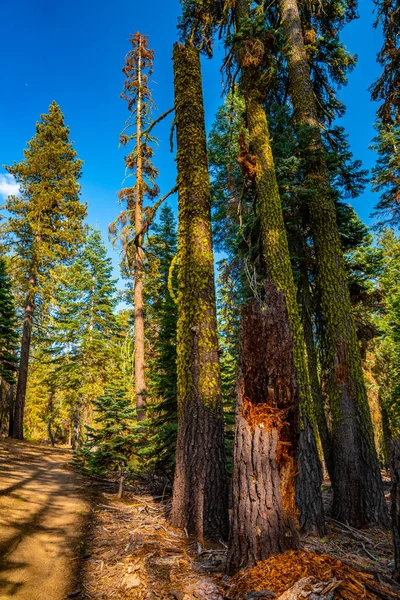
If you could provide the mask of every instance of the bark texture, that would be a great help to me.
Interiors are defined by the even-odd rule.
[[[20,358],[17,387],[14,408],[12,438],[23,440],[24,434],[23,429],[26,392],[27,385],[32,326],[34,310],[35,292],[37,278],[35,272],[31,272],[29,279],[29,290],[27,294],[25,305],[23,326],[21,343]]]
[[[134,245],[134,346],[135,378],[135,386],[137,417],[137,421],[143,421],[146,417],[146,392],[145,369],[144,323],[143,278],[143,264],[142,235],[139,236],[138,243]],[[140,53],[141,47],[139,40],[138,80],[138,92],[136,112],[136,172],[134,225],[136,234],[142,231],[143,223],[143,164],[141,142],[142,144],[142,105],[141,82],[141,60]]]
[[[237,387],[233,479],[233,508],[227,564],[228,572],[235,572],[241,568],[253,565],[275,553],[279,553],[299,547],[299,541],[294,481],[297,468],[296,458],[298,391],[293,356],[293,345],[287,315],[284,293],[277,290],[273,282],[269,281],[265,285],[268,301],[264,308],[254,299],[243,309],[241,325],[241,360]]]
[[[184,529],[200,538],[226,539],[228,534],[228,499],[225,463],[224,430],[216,319],[213,255],[211,237],[210,193],[199,54],[193,47],[176,44],[174,48],[174,76],[178,156],[178,199],[179,217],[178,240],[178,317],[177,340],[178,404],[178,427],[176,461],[171,519],[173,525]]]
[[[256,161],[255,184],[260,221],[264,259],[269,271],[269,278],[278,290],[284,293],[290,331],[292,336],[294,362],[299,400],[299,439],[297,447],[298,473],[296,480],[296,494],[300,528],[307,531],[314,530],[322,533],[325,529],[321,491],[322,473],[313,428],[315,420],[308,372],[304,337],[299,314],[286,233],[271,147],[269,130],[265,111],[263,90],[256,86],[263,78],[258,66],[247,60],[246,48],[251,40],[244,40],[237,51],[237,58],[242,74],[241,86],[245,101],[246,108],[249,149]],[[238,0],[236,4],[236,27],[239,32],[241,26],[249,17],[249,0]]]
[[[331,405],[332,425],[334,516],[339,520],[357,527],[370,523],[388,524],[388,515],[385,503],[378,459],[375,447],[373,431],[362,370],[361,359],[353,316],[336,218],[336,210],[328,173],[304,42],[297,0],[280,0],[281,16],[287,47],[289,86],[296,122],[299,127],[307,127],[309,142],[306,152],[308,163],[308,185],[313,191],[310,195],[309,205],[310,225],[315,247],[318,286],[326,340],[325,389]]]
[[[400,582],[400,437],[392,442],[391,465],[391,477],[392,481],[391,488],[391,513],[393,536],[395,559],[395,577],[396,581]]]
[[[318,360],[314,336],[312,299],[307,271],[302,264],[299,285],[299,301],[301,308],[303,326],[307,352],[307,360],[317,425],[326,467],[331,480],[333,477],[333,467],[332,444],[331,437],[326,417],[325,404],[318,372]]]

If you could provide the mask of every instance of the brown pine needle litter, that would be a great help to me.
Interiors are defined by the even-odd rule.
[[[270,590],[275,593],[277,598],[301,579],[308,577],[314,577],[317,582],[341,581],[334,591],[333,599],[338,600],[399,600],[399,594],[388,587],[375,580],[373,575],[357,571],[330,555],[313,553],[306,550],[298,550],[272,556],[268,559],[259,563],[254,567],[240,572],[232,579],[225,592],[227,596],[233,600],[242,600],[249,593],[253,591]]]

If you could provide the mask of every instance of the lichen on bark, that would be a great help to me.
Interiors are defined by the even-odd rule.
[[[268,272],[267,277],[279,291],[283,292],[285,300],[293,347],[292,351],[296,377],[299,423],[299,436],[296,446],[296,457],[298,469],[296,480],[296,501],[299,511],[299,524],[301,529],[323,532],[325,527],[321,492],[322,472],[318,456],[314,431],[315,420],[307,364],[305,342],[297,304],[296,293],[291,265],[287,238],[276,176],[264,103],[263,88],[257,84],[263,80],[258,64],[245,60],[245,53],[241,51],[241,44],[246,45],[248,40],[243,39],[236,49],[237,61],[241,70],[241,90],[245,100],[248,136],[251,154],[255,156],[257,165],[255,181],[256,197],[261,226],[262,245],[265,264]],[[236,36],[249,17],[249,0],[237,0],[235,9],[236,27]]]
[[[227,478],[225,468],[224,432],[216,316],[213,251],[211,237],[210,193],[199,53],[192,45],[175,44],[174,49],[174,73],[177,143],[179,224],[178,229],[178,320],[177,343],[178,397],[178,430],[176,462],[171,520],[174,525],[186,529],[200,538],[226,539],[228,531]]]
[[[359,349],[336,218],[336,210],[327,167],[305,45],[297,0],[279,0],[283,30],[285,35],[289,77],[289,91],[298,128],[307,129],[308,146],[302,150],[307,158],[307,186],[312,192],[309,197],[310,228],[315,248],[317,283],[323,320],[325,343],[325,361],[324,368],[325,390],[330,402],[332,423],[333,485],[334,496],[333,511],[336,518],[357,527],[369,523],[388,524],[388,514],[384,498],[379,465],[374,442],[374,438]]]

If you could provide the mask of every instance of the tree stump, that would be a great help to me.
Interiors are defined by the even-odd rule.
[[[277,290],[272,281],[268,281],[265,286],[267,302],[263,307],[257,300],[251,300],[243,310],[241,326],[241,358],[237,387],[233,479],[233,508],[227,564],[227,570],[232,573],[243,567],[251,566],[275,553],[297,548],[299,543],[294,484],[294,480],[297,469],[295,455],[298,432],[297,398],[298,394],[292,351],[292,341],[286,307],[284,293]]]

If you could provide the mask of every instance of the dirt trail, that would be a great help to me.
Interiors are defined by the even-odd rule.
[[[0,445],[0,600],[12,599],[19,600],[62,600],[76,587],[75,580],[86,517],[90,508],[89,503],[83,498],[84,482],[67,467],[72,454],[65,450],[55,450],[25,443],[2,441]]]

